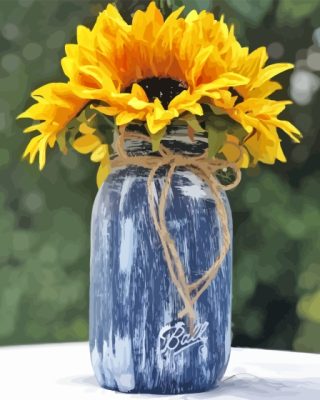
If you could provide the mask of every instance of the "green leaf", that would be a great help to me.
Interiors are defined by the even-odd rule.
[[[69,134],[69,143],[72,145],[76,137],[79,132],[79,127],[77,126],[73,126],[75,127],[71,127],[68,132]]]
[[[58,135],[57,140],[58,145],[61,152],[66,155],[68,150],[66,144],[66,135],[68,131],[66,127],[62,132]]]
[[[212,115],[210,116],[209,116],[208,120],[213,128],[218,131],[225,131],[233,124],[233,120],[228,116],[220,115],[218,116]]]
[[[212,105],[209,104],[210,110],[214,113],[210,115],[210,111],[207,111],[206,115],[209,115],[208,119],[210,120],[212,125],[219,131],[224,131],[235,136],[236,136],[241,143],[248,134],[248,133],[238,122],[233,119],[226,113],[222,110]],[[209,108],[206,109],[209,110]]]
[[[235,122],[228,128],[228,133],[233,135],[237,137],[238,138],[240,142],[242,142],[248,134],[248,133],[239,123]]]
[[[88,117],[87,118],[86,112],[89,112],[85,110],[87,109],[85,109],[74,119],[76,120],[75,123],[79,122],[78,123],[79,125],[84,122],[86,122]]]
[[[162,139],[166,132],[166,127],[155,134],[151,134],[149,131],[149,133],[151,140],[152,147],[152,151],[155,152],[159,151],[160,143]]]
[[[109,118],[100,113],[98,113],[95,118],[95,120],[94,124],[96,128],[98,136],[102,139],[104,143],[106,143],[110,145],[113,143],[115,126],[109,119]]]
[[[206,122],[206,127],[208,134],[208,154],[209,158],[212,158],[216,156],[216,155],[222,147],[226,140],[226,133],[225,131],[217,130],[213,124],[211,120],[210,120]]]
[[[110,127],[114,128],[115,126],[113,118],[111,118],[99,112],[98,112],[95,117],[95,125],[97,128],[101,125],[102,126],[108,125]]]
[[[205,132],[205,131],[200,124],[196,116],[190,113],[186,113],[185,115],[181,115],[179,118],[179,120],[181,120],[187,123],[196,133]]]
[[[227,114],[226,111],[213,105],[209,105],[210,108],[215,115],[225,115]]]
[[[85,118],[85,120],[87,120],[91,118],[94,114],[98,114],[96,110],[89,105],[87,105],[85,109],[83,111]],[[83,121],[82,121],[80,122],[85,122]]]

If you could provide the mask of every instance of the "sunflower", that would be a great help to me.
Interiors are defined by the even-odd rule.
[[[37,130],[41,133],[31,140],[24,154],[32,163],[39,152],[40,169],[44,166],[47,146],[53,147],[65,131],[69,123],[80,115],[84,109],[90,108],[92,112],[103,114],[114,119],[116,125],[121,126],[138,121],[144,124],[151,137],[159,141],[165,133],[167,126],[177,119],[186,120],[195,131],[203,121],[208,132],[209,143],[216,140],[214,156],[220,156],[232,161],[236,158],[237,145],[242,151],[241,167],[246,167],[261,162],[274,164],[275,160],[285,161],[278,132],[280,128],[297,143],[301,134],[290,122],[277,119],[289,101],[275,101],[268,97],[282,87],[271,79],[276,75],[292,68],[292,64],[279,63],[266,66],[267,56],[265,46],[250,53],[247,47],[242,47],[234,36],[234,27],[228,27],[222,18],[218,21],[212,13],[191,11],[185,18],[181,17],[182,7],[173,12],[165,19],[153,1],[145,11],[136,11],[130,24],[126,23],[115,6],[110,4],[98,17],[92,30],[80,25],[77,30],[77,44],[66,44],[66,55],[62,60],[62,68],[68,79],[68,83],[54,83],[46,85],[31,94],[37,103],[19,116],[39,121],[24,131],[29,132]],[[82,123],[79,136],[72,141],[73,148],[82,153],[91,153],[91,160],[100,163],[98,185],[102,183],[109,171],[108,145],[103,142],[103,137],[87,124]],[[222,131],[214,128],[219,117],[228,122]]]

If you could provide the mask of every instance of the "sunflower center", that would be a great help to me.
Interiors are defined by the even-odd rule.
[[[143,88],[150,102],[153,102],[157,97],[161,102],[162,106],[167,110],[170,101],[188,87],[184,82],[170,78],[164,78],[152,77],[150,78],[146,78],[136,82]],[[131,91],[132,85],[131,85],[125,89],[125,92],[130,93]]]

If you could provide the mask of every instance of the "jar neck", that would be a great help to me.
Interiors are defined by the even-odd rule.
[[[206,136],[202,134],[194,134],[193,140],[191,140],[188,134],[188,130],[186,126],[173,126],[169,125],[167,129],[166,133],[161,141],[162,145],[171,150],[171,152],[188,155],[200,155],[208,148],[208,140]],[[152,148],[150,143],[146,141],[135,139],[126,141],[126,150],[130,156],[139,155],[146,155],[152,152]],[[148,137],[148,133],[141,129],[138,132]],[[127,129],[128,136],[130,136],[130,130]],[[131,130],[137,132],[137,129],[133,128]]]

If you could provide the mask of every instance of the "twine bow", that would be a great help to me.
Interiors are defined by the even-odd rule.
[[[206,151],[198,156],[188,156],[174,153],[161,144],[159,149],[160,157],[156,155],[138,156],[128,156],[125,147],[125,139],[138,139],[147,142],[151,142],[150,138],[144,135],[132,132],[128,136],[122,131],[116,143],[117,157],[111,161],[111,167],[118,167],[128,165],[135,165],[150,169],[147,181],[148,203],[153,222],[160,239],[170,276],[184,304],[184,308],[178,313],[178,318],[188,317],[190,334],[193,335],[195,326],[196,314],[193,306],[200,296],[208,287],[217,274],[229,249],[231,241],[228,225],[228,215],[221,194],[221,190],[229,190],[237,186],[241,178],[240,171],[236,164],[220,159],[209,159]],[[199,279],[192,283],[187,282],[185,270],[177,250],[175,243],[168,230],[165,215],[167,199],[173,175],[177,167],[186,167],[206,182],[212,192],[222,232],[222,242],[220,246],[220,253],[207,270]],[[161,192],[158,211],[155,206],[153,186],[154,177],[159,168],[165,166],[170,166],[168,171]],[[235,181],[227,185],[222,185],[215,176],[216,172],[225,168],[232,168],[236,174]]]

